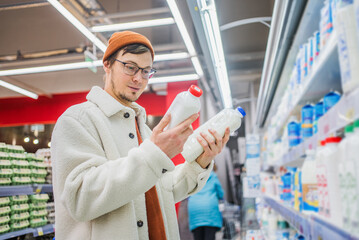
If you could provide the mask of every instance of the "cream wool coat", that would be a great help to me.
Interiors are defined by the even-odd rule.
[[[174,204],[200,190],[206,182],[213,167],[213,161],[207,170],[203,169],[195,162],[182,164],[175,167],[171,160],[154,144],[149,139],[151,131],[145,124],[146,115],[144,109],[134,102],[132,108],[126,107],[121,104],[99,87],[93,87],[87,97],[87,102],[70,107],[57,121],[52,137],[52,146],[53,182],[55,201],[56,227],[56,240],[103,240],[122,239],[127,240],[148,239],[148,232],[145,201],[145,192],[156,184],[157,191],[164,221],[167,240],[180,240],[176,213]],[[136,134],[135,118],[136,114],[143,142],[139,147]]]

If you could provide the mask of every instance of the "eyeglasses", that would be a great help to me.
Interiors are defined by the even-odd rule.
[[[142,78],[149,80],[155,73],[156,71],[157,70],[149,67],[145,68],[141,68],[134,64],[130,63],[123,62],[117,59],[114,59],[117,61],[123,64],[124,66],[124,73],[128,75],[133,76],[140,70],[141,70],[141,74]]]

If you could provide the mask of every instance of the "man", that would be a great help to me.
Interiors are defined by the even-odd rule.
[[[194,162],[181,164],[175,167],[170,158],[180,153],[187,138],[192,132],[191,124],[199,115],[193,115],[173,129],[164,131],[170,120],[170,115],[164,117],[152,132],[145,123],[145,110],[135,103],[146,87],[150,78],[156,70],[152,69],[154,53],[151,43],[145,36],[132,32],[126,31],[113,34],[103,58],[103,67],[106,73],[104,90],[94,86],[87,96],[87,102],[70,107],[57,121],[52,138],[53,185],[54,189],[56,222],[56,240],[63,240],[143,239],[168,240],[179,239],[179,234],[176,213],[174,204],[200,190],[208,178],[213,165],[213,159],[222,149],[229,138],[229,128],[222,139],[215,131],[210,132],[215,138],[215,142],[204,133],[198,140],[204,148],[204,153]]]

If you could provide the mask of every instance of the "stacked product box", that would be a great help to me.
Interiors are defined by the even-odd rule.
[[[29,162],[30,167],[31,171],[31,179],[32,183],[39,184],[43,184],[47,181],[45,180],[47,173],[47,169],[46,171],[47,166],[43,158],[39,157],[38,158],[35,154],[29,153],[27,155],[27,159]]]
[[[28,205],[29,197],[26,195],[18,195],[14,196],[9,196],[11,209],[10,222],[10,227],[11,231],[17,231],[26,228],[28,228],[30,224],[29,221],[30,216],[29,211],[29,203]]]
[[[52,182],[52,173],[51,156],[51,152],[50,148],[44,148],[42,149],[38,149],[36,152],[36,156],[44,159],[44,163],[45,163],[47,167],[46,168],[47,171],[46,182],[51,184]]]
[[[51,224],[55,224],[55,207],[54,202],[48,202],[47,205],[48,217],[47,215],[48,219],[48,222]]]
[[[8,197],[1,197],[0,200],[0,234],[5,233],[10,231],[10,217],[11,211],[10,202],[10,198]]]
[[[34,195],[30,195],[30,202],[31,200],[30,207],[30,226],[33,228],[42,226],[47,224],[47,217],[48,213],[47,208],[47,203],[49,199],[49,195],[47,194],[38,194]]]

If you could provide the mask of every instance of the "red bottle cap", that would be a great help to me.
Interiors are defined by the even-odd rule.
[[[189,89],[189,92],[196,97],[200,97],[201,96],[203,92],[199,87],[195,85],[191,85]]]
[[[326,139],[326,143],[339,143],[341,141],[341,137],[329,137]]]

